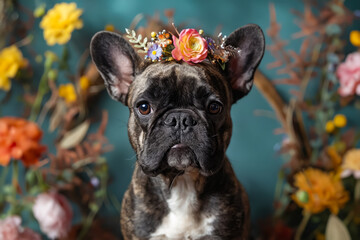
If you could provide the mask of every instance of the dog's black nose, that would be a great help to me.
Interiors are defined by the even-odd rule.
[[[188,128],[189,127],[195,126],[197,123],[197,122],[194,118],[191,113],[187,112],[172,112],[167,115],[164,121],[164,124],[167,126],[172,127],[176,129],[180,129],[184,130]]]

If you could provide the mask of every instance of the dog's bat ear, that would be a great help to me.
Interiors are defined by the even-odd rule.
[[[109,94],[112,98],[125,104],[126,105],[128,90],[129,92],[129,87],[135,76],[137,70],[141,62],[140,58],[132,47],[123,37],[118,34],[111,32],[102,31],[95,34],[90,43],[90,50],[93,61],[105,82],[105,85]]]
[[[253,80],[255,71],[259,64],[263,56],[265,48],[265,40],[264,35],[261,29],[258,25],[250,24],[239,28],[229,35],[225,42],[225,46],[231,46],[236,48],[240,51],[235,52],[230,58],[226,65],[226,69],[233,91],[233,100],[234,104],[238,99],[248,94],[251,89],[253,84]]]

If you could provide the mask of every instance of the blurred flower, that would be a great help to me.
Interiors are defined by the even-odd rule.
[[[152,46],[148,49],[147,56],[148,57],[152,60],[159,60],[162,55],[162,50],[161,46],[160,46],[157,44],[152,44]]]
[[[39,159],[42,154],[46,149],[46,147],[39,144],[42,136],[42,132],[36,124],[21,118],[9,117],[0,118],[0,165],[6,166],[10,163],[11,158],[19,160],[23,162],[25,166],[29,166],[37,163]]]
[[[337,214],[340,208],[347,202],[349,198],[349,194],[345,191],[343,186],[339,178],[337,178],[332,174],[327,173],[317,169],[309,168],[304,171],[297,173],[294,177],[294,185],[299,189],[298,191],[306,192],[308,196],[307,201],[303,201],[303,199],[299,199],[296,193],[292,195],[292,199],[301,207],[311,213],[319,213],[323,211],[327,208],[334,214]]]
[[[3,240],[39,240],[41,239],[40,235],[34,232],[30,229],[21,227],[21,218],[17,216],[11,216],[4,219],[5,220],[0,220],[0,239]]]
[[[76,101],[77,97],[76,92],[74,86],[75,85],[68,83],[70,84],[60,85],[59,90],[59,96],[65,99],[66,103],[70,104]]]
[[[340,128],[341,128],[345,127],[347,123],[347,119],[345,115],[341,114],[337,114],[337,116],[336,114],[333,120],[333,124],[334,122],[335,127]]]
[[[347,177],[351,175],[353,175],[355,179],[360,179],[360,149],[350,149],[352,150],[348,150],[344,157],[344,161],[342,167],[343,171],[342,172],[341,177]]]
[[[73,213],[69,203],[68,202],[65,197],[57,193],[54,192],[50,193],[43,193],[38,195],[32,208],[34,216],[39,223],[41,229],[49,238],[53,239],[62,237],[66,237],[67,234],[70,229]]]
[[[198,63],[203,61],[207,56],[208,51],[207,44],[206,40],[194,29],[183,29],[179,35],[179,39],[173,36],[173,40],[175,48],[172,52],[172,57],[178,61],[182,60],[188,63]]]
[[[82,13],[82,9],[77,9],[76,3],[57,3],[53,8],[49,10],[40,23],[40,27],[44,30],[44,39],[46,40],[47,44],[51,46],[57,43],[58,44],[62,45],[68,42],[71,38],[72,32],[76,29],[80,29],[83,27],[83,23],[81,19],[79,19]]]
[[[329,122],[328,120],[325,126],[325,128],[326,132],[331,133],[335,130],[335,126],[333,121],[331,119]]]
[[[92,186],[97,187],[100,185],[100,181],[99,178],[95,177],[92,177],[90,180],[90,181],[92,185]]]
[[[90,84],[90,81],[88,77],[84,75],[85,76],[81,76],[79,82],[80,88],[85,91],[89,88]]]
[[[107,31],[114,32],[115,30],[115,29],[114,25],[110,24],[108,24],[105,26],[105,30]]]
[[[331,160],[332,166],[336,169],[340,166],[342,162],[342,158],[341,157],[337,151],[335,146],[330,146],[326,148],[326,152],[327,154]]]
[[[350,41],[354,46],[359,47],[360,47],[360,31],[354,31],[356,30],[350,32]]]
[[[5,48],[0,51],[0,89],[2,89],[6,91],[9,91],[11,87],[11,83],[10,78],[14,78],[16,75],[19,69],[24,68],[27,64],[27,60],[23,58],[23,56],[20,50],[14,45],[11,46],[6,48]]]
[[[344,97],[353,95],[355,94],[360,95],[360,52],[355,52],[353,53],[348,55],[346,58],[345,62],[341,63],[338,67],[336,71],[336,73],[339,79],[340,83],[339,94]]]

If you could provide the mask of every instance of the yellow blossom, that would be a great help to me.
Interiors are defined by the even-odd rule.
[[[341,128],[345,127],[347,123],[347,119],[345,115],[341,114],[337,114],[337,116],[336,114],[333,121],[335,126],[336,127]]]
[[[333,121],[327,121],[326,126],[325,124],[325,128],[326,132],[331,133],[335,130],[335,126]]]
[[[11,83],[10,78],[14,78],[16,75],[19,69],[26,67],[27,63],[27,60],[23,58],[23,56],[20,50],[14,45],[11,46],[4,49],[0,51],[0,89],[2,89],[6,91],[9,91],[11,87]]]
[[[71,35],[74,29],[80,29],[83,27],[83,23],[81,19],[79,19],[82,13],[82,9],[77,9],[76,3],[57,3],[53,8],[49,10],[40,23],[40,27],[44,30],[44,38],[48,45],[53,45],[57,43],[58,44],[62,45],[66,43],[71,39]]]
[[[323,211],[328,208],[333,214],[337,214],[339,210],[349,199],[349,193],[345,191],[340,179],[331,173],[327,173],[317,169],[312,168],[308,168],[302,172],[297,173],[294,177],[294,184],[299,190],[297,191],[305,191],[308,195],[308,201],[300,201],[296,194],[292,194],[292,199],[301,207],[307,211],[311,213],[319,213]]]
[[[347,151],[344,157],[344,161],[342,165],[343,172],[342,173],[342,177],[346,177],[352,175],[357,179],[360,179],[360,149],[352,149]]]
[[[89,88],[90,84],[90,82],[87,76],[86,77],[85,75],[81,77],[79,81],[80,87],[81,89],[85,91],[86,90]]]
[[[59,90],[59,96],[65,99],[65,101],[69,104],[70,104],[76,101],[77,97],[76,92],[74,86],[75,85],[68,83],[70,84],[60,85]]]
[[[354,46],[359,47],[360,47],[360,31],[354,31],[356,30],[352,31],[351,30],[350,37],[350,41]]]
[[[326,152],[330,159],[331,159],[332,165],[335,169],[339,167],[340,166],[342,162],[342,158],[341,157],[337,151],[335,147],[336,146],[330,146],[326,148]]]
[[[108,24],[105,26],[105,30],[108,31],[114,32],[115,30],[115,29],[114,25],[110,24]]]

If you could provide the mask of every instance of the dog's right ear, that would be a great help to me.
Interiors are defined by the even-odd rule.
[[[110,96],[114,99],[121,102],[126,105],[129,88],[130,85],[134,79],[136,73],[141,61],[141,59],[129,43],[120,35],[112,32],[102,31],[95,34],[90,43],[90,50],[93,61],[105,82],[105,85]]]

